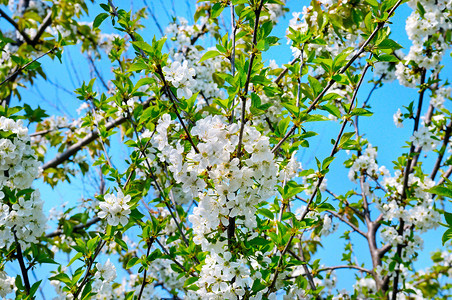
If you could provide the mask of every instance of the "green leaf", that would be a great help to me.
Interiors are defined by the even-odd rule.
[[[447,229],[449,230],[446,230],[442,237],[442,242],[443,246],[444,246],[446,242],[452,239],[452,229]]]
[[[38,280],[40,281],[35,282],[30,289],[30,295],[33,296],[36,292],[39,286],[42,281],[43,280]]]
[[[211,51],[207,51],[201,58],[199,62],[200,63],[206,60],[217,56],[221,54],[218,51],[214,50],[209,50]]]
[[[274,220],[274,214],[268,209],[264,208],[260,208],[258,211],[260,214],[271,220]]]
[[[330,156],[326,158],[325,158],[323,162],[322,163],[322,169],[327,169],[331,163],[335,158],[334,156]]]
[[[252,245],[258,245],[263,246],[267,245],[271,243],[272,242],[268,240],[261,237],[257,237],[251,240],[249,240],[249,243]]]
[[[141,62],[137,62],[130,66],[131,67],[127,70],[130,72],[136,71],[140,71],[148,68],[149,67],[145,64],[147,63]]]
[[[145,85],[149,85],[153,83],[155,83],[155,79],[153,78],[145,77],[147,78],[141,78],[137,83],[134,88],[134,90],[136,90],[140,87]]]
[[[328,203],[323,203],[316,207],[316,208],[318,212],[324,211],[326,210],[335,211],[335,210],[334,206]]]
[[[93,22],[93,29],[94,29],[98,28],[101,24],[109,15],[108,13],[102,13],[98,15],[97,15]]]
[[[64,273],[60,273],[56,275],[49,278],[49,280],[57,280],[64,283],[68,285],[68,284],[70,285],[71,284],[71,280],[70,280],[69,276]]]
[[[325,110],[331,114],[332,115],[339,119],[341,118],[341,113],[337,106],[330,104],[326,104],[328,105],[324,105],[320,107]]]
[[[452,189],[451,189],[447,187],[440,186],[436,186],[432,188],[427,190],[427,192],[441,196],[445,197],[452,198]]]
[[[146,52],[153,52],[154,50],[151,45],[143,41],[135,41],[131,42],[134,46]]]
[[[420,17],[423,18],[425,14],[426,10],[425,12],[425,9],[420,2],[417,2],[417,7]]]
[[[133,257],[127,262],[126,269],[129,269],[140,262],[140,259],[136,257]]]
[[[346,142],[348,142],[354,134],[354,132],[346,132],[348,133],[344,133],[340,140],[339,147],[340,148],[342,148]]]
[[[444,216],[446,221],[448,225],[452,227],[452,213],[444,212]]]
[[[28,70],[33,70],[38,68],[42,65],[37,61],[35,61],[31,63],[25,68]]]
[[[377,56],[378,61],[387,62],[399,62],[399,59],[396,57],[392,55],[386,54],[382,54]]]
[[[397,50],[403,48],[402,46],[393,40],[392,40],[388,38],[385,39],[377,45],[379,49],[388,49]]]
[[[322,90],[322,86],[320,82],[315,78],[309,75],[308,78],[308,80],[310,84],[310,86],[313,90],[316,97]]]
[[[186,280],[185,281],[183,286],[186,287],[193,284],[194,283],[198,280],[198,277],[193,277],[195,276],[191,277],[190,277]]]
[[[366,0],[366,2],[370,5],[374,7],[378,7],[379,5],[378,1],[374,0]]]
[[[222,4],[220,2],[213,4],[211,11],[211,18],[216,18],[220,15],[224,8]]]
[[[372,116],[373,114],[374,113],[366,109],[362,108],[355,108],[351,113],[352,116]]]
[[[78,259],[84,255],[80,252],[78,252],[69,262],[67,266],[69,266]]]

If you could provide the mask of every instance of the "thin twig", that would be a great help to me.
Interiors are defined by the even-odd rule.
[[[137,298],[139,300],[141,300],[142,295],[145,287],[147,283],[146,281],[147,273],[147,268],[144,269],[143,277],[143,281],[141,286],[140,291]],[[149,256],[151,247],[155,239],[153,236],[147,244],[148,248],[147,250],[146,257],[148,257]]]
[[[30,291],[30,283],[27,271],[27,269],[24,262],[24,258],[20,243],[17,237],[16,232],[15,225],[12,229],[13,234],[16,246],[17,256],[23,280],[24,280],[25,290],[26,294],[29,295]]]
[[[279,83],[284,76],[288,71],[288,67],[284,67],[282,71],[278,76],[273,82],[277,84]],[[293,59],[293,60],[288,64],[292,66],[293,65],[299,60],[299,57],[297,57]]]
[[[452,130],[452,121],[450,121],[448,125],[446,127],[445,134],[441,148],[439,151],[438,157],[436,161],[430,177],[430,179],[434,180],[439,169],[441,165],[442,160],[445,153],[445,151],[449,142]]]
[[[74,232],[78,231],[82,229],[86,229],[90,227],[91,225],[95,224],[101,220],[101,219],[97,216],[92,219],[84,224],[79,224],[74,226],[72,230]],[[46,235],[44,236],[47,238],[51,238],[62,235],[64,233],[63,230],[59,229],[57,229],[57,230]]]
[[[95,260],[106,243],[107,242],[101,239],[100,239],[93,256],[88,258],[88,262],[86,272],[84,277],[82,281],[73,294],[75,300],[76,298],[77,300],[78,295],[82,292],[83,288],[89,280],[89,279],[92,275],[91,274],[91,269],[95,261]]]
[[[248,67],[247,77],[245,82],[243,94],[241,97],[241,125],[239,135],[239,139],[237,149],[237,158],[241,159],[240,158],[242,154],[241,148],[242,148],[243,133],[246,121],[245,117],[246,113],[246,103],[249,85],[250,83],[252,69],[254,60],[256,56],[255,49],[257,42],[257,37],[259,21],[260,14],[265,0],[261,0],[258,8],[255,12],[255,21],[252,42],[252,51]]]
[[[235,66],[236,38],[236,24],[235,17],[234,6],[231,1],[230,7],[231,15],[231,22],[232,30],[231,28],[232,47],[232,51],[230,60],[231,64],[231,71],[233,78],[235,75]],[[230,122],[231,124],[234,120],[234,113],[235,99],[235,95],[232,101],[232,109],[231,113]]]
[[[36,33],[36,34],[31,42],[33,46],[34,45],[37,44],[40,38],[45,31],[47,27],[51,25],[52,21],[52,10],[49,10],[48,14],[46,16],[42,22]]]
[[[43,170],[50,168],[54,168],[68,159],[73,155],[74,155],[79,151],[85,146],[89,144],[95,140],[99,137],[99,132],[93,131],[82,139],[68,148],[67,148],[65,152],[59,154],[53,159],[49,161],[42,166]],[[122,116],[110,122],[105,125],[106,131],[110,130],[120,125],[126,121],[128,117]],[[156,98],[150,98],[143,103],[143,109],[147,108],[151,102]]]
[[[317,272],[330,271],[340,269],[354,269],[367,273],[371,275],[375,275],[374,274],[371,270],[355,265],[338,265],[340,266],[325,267],[318,270],[317,271]]]
[[[408,187],[409,175],[412,171],[414,166],[411,165],[412,159],[412,155],[415,151],[415,147],[414,142],[411,142],[410,150],[408,154],[408,159],[405,167],[403,185],[401,199],[402,204],[407,198],[407,193]],[[414,122],[413,134],[418,130],[419,126],[424,94],[426,90],[424,86],[426,75],[426,70],[422,68],[421,75],[421,87],[418,103],[417,111]],[[395,277],[393,282],[392,291],[392,295],[391,299],[396,300],[397,298],[400,269],[399,268],[396,270]],[[403,235],[404,227],[405,222],[401,217],[399,221],[398,235]],[[401,253],[404,245],[398,244],[396,251],[398,257],[401,257]]]
[[[14,27],[21,35],[28,45],[33,45],[33,43],[30,37],[24,31],[20,29],[19,25],[7,14],[1,9],[0,10],[0,16],[2,17]]]
[[[27,68],[27,67],[41,58],[56,50],[58,47],[55,46],[55,47],[42,54],[33,60],[20,67],[5,79],[0,83],[0,86],[12,79],[12,78],[16,76],[22,71]]]

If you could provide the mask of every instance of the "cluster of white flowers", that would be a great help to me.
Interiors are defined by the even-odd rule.
[[[324,36],[322,37],[326,44],[317,44],[311,43],[306,45],[305,51],[315,50],[316,56],[320,56],[324,52],[328,53],[332,56],[335,57],[347,48],[357,46],[359,36],[343,29],[339,28],[334,28],[330,24],[322,29]],[[289,27],[302,33],[306,33],[314,28],[318,26],[318,14],[312,6],[307,7],[305,5],[302,12],[296,12],[292,13],[293,18],[289,22]],[[292,53],[294,57],[299,57],[301,54],[301,49],[291,46]],[[288,39],[288,44],[290,44],[292,40]],[[286,33],[290,33],[288,29]],[[334,11],[330,12],[334,14]]]
[[[419,67],[427,69],[435,68],[441,60],[445,52],[450,46],[447,41],[446,35],[452,30],[452,25],[449,11],[452,7],[452,2],[448,1],[418,0],[411,0],[408,3],[413,10],[412,14],[407,18],[406,25],[406,31],[409,38],[413,43],[408,54],[404,59],[407,63],[412,61]],[[420,74],[401,62],[397,66],[396,76],[401,84],[409,87],[413,87],[419,84]],[[418,4],[423,7],[422,13],[418,8]]]
[[[393,118],[394,124],[397,126],[395,127],[402,128],[403,126],[403,120],[402,113],[400,109],[400,107],[394,115],[393,114]]]
[[[356,182],[357,177],[359,173],[368,175],[377,178],[381,172],[378,166],[376,161],[377,153],[376,148],[372,147],[369,143],[366,149],[363,154],[355,159],[353,164],[349,171],[348,177],[351,181]]]
[[[196,78],[191,83],[190,89],[193,91],[200,91],[200,94],[197,99],[198,106],[205,104],[206,100],[219,97],[220,98],[225,98],[225,94],[224,91],[219,89],[213,78],[214,73],[224,69],[222,63],[224,59],[220,56],[208,59],[199,64],[201,58],[205,52],[199,50],[195,47],[189,47],[189,51],[185,53],[177,52],[173,55],[174,60],[183,63],[187,62],[190,69],[194,70],[194,74],[196,74]],[[214,50],[214,48],[208,48],[206,51]]]
[[[34,156],[34,152],[31,147],[27,128],[23,126],[22,121],[16,121],[4,117],[0,117],[0,134],[4,137],[0,139],[0,247],[6,247],[10,245],[14,242],[14,237],[13,232],[15,232],[20,242],[25,244],[36,242],[38,237],[44,233],[46,218],[42,211],[43,202],[41,201],[39,191],[37,190],[31,193],[20,196],[13,202],[4,194],[4,189],[7,188],[13,192],[30,188],[34,179],[39,175],[39,163]]]
[[[280,17],[284,15],[284,13],[283,9],[285,5],[285,0],[281,1],[284,4],[272,4],[266,3],[265,8],[268,12],[269,16],[262,16],[261,20],[265,20],[269,19],[274,22],[277,22],[279,18]]]
[[[427,152],[433,150],[437,147],[438,143],[438,140],[434,139],[434,134],[431,132],[429,127],[423,127],[416,131],[415,131],[412,137],[410,137],[410,141],[413,142],[414,146],[418,147],[422,147],[423,151]]]
[[[124,227],[128,222],[128,217],[131,211],[130,210],[129,201],[131,200],[131,196],[129,195],[124,196],[123,192],[119,191],[116,196],[113,194],[106,194],[104,197],[105,201],[99,203],[100,210],[98,213],[98,218],[107,218],[107,223],[112,226],[116,226],[120,224]]]
[[[213,32],[215,29],[215,23],[211,22],[208,17],[200,17],[197,24],[190,25],[186,19],[182,17],[178,17],[176,21],[165,28],[165,34],[180,45],[185,46],[189,45],[191,43],[191,39],[196,36],[202,34],[203,30],[207,32]]]
[[[388,190],[389,197],[385,203],[380,199],[376,200],[376,206],[383,214],[384,220],[396,224],[400,224],[399,220],[403,220],[404,227],[414,229],[416,232],[421,233],[438,226],[438,222],[441,218],[440,214],[434,209],[434,202],[430,193],[425,191],[432,187],[436,184],[427,177],[422,179],[413,174],[409,174],[408,185],[412,190],[412,199],[408,205],[401,205],[398,201],[402,193],[404,177],[400,171],[396,171],[394,177],[386,176],[382,183]],[[415,260],[418,252],[423,249],[423,239],[417,234],[413,234],[411,230],[404,230],[400,235],[393,226],[386,226],[380,233],[383,242],[394,247],[398,245],[404,245],[401,255],[402,260]],[[403,264],[396,263],[396,267],[390,275],[394,275],[397,270],[401,271],[404,277],[408,276],[408,270],[405,270]],[[391,255],[386,262],[388,264],[395,260]]]
[[[356,293],[359,298],[357,299],[366,299],[360,297],[364,297],[375,294],[377,291],[376,283],[374,279],[372,278],[359,278],[361,279],[357,280],[353,287]]]
[[[415,87],[420,84],[420,80],[421,76],[420,72],[413,70],[401,62],[396,65],[396,69],[395,74],[400,84],[405,86],[414,88]]]
[[[170,67],[166,66],[163,67],[162,70],[165,76],[165,79],[173,85],[177,90],[177,97],[180,98],[185,97],[186,99],[190,98],[193,94],[191,88],[195,85],[195,81],[193,78],[195,75],[195,70],[188,67],[188,62],[184,60],[182,64],[180,61],[175,61],[170,63]]]
[[[3,298],[5,298],[8,294],[13,292],[15,289],[15,278],[8,276],[5,271],[0,271],[0,296]]]
[[[442,86],[437,89],[436,89],[434,93],[430,98],[430,104],[435,107],[435,108],[440,109],[444,108],[444,104],[446,99],[450,99],[451,96],[452,88],[448,86]]]
[[[302,177],[303,181],[303,185],[305,189],[304,191],[307,195],[311,196],[315,191],[319,180],[318,174],[314,173]],[[324,177],[319,187],[319,191],[322,192],[326,191],[327,187],[327,179],[325,178]]]
[[[114,293],[112,286],[112,282],[117,276],[116,272],[116,268],[111,262],[109,258],[104,264],[98,263],[96,265],[97,270],[94,276],[93,290],[96,294],[96,299],[109,299]]]
[[[418,199],[418,202],[410,206],[403,207],[397,202],[397,198],[402,194],[403,186],[403,177],[400,171],[396,171],[394,177],[388,176],[384,178],[383,183],[391,191],[391,196],[386,203],[378,203],[377,207],[384,213],[385,220],[392,221],[396,221],[399,219],[403,219],[406,225],[414,225],[418,231],[423,232],[429,229],[437,227],[440,216],[433,206],[433,200],[430,193],[425,192],[436,184],[428,178],[422,179],[411,173],[408,178],[408,186],[414,188],[413,197]]]
[[[210,299],[214,296],[222,298],[229,298],[242,295],[251,285],[257,275],[250,270],[248,258],[234,257],[227,250],[227,242],[220,242],[218,238],[228,239],[226,228],[229,224],[231,218],[235,218],[236,227],[251,239],[257,235],[253,231],[256,227],[256,205],[274,195],[276,182],[281,178],[293,176],[294,171],[280,172],[271,150],[268,137],[262,135],[255,129],[247,125],[244,127],[242,145],[243,157],[241,161],[235,157],[236,149],[239,139],[240,124],[229,124],[223,116],[209,116],[199,120],[191,130],[191,135],[198,140],[197,146],[199,153],[192,149],[186,154],[181,144],[168,141],[169,128],[179,128],[168,114],[162,116],[151,141],[159,159],[167,162],[169,170],[177,183],[180,184],[183,192],[198,200],[198,205],[188,219],[193,224],[194,242],[201,245],[204,251],[210,252],[202,269],[197,283],[200,288],[196,293],[200,298]],[[205,238],[213,235],[218,236],[214,240]],[[232,278],[236,278],[234,284],[228,284]],[[288,168],[296,168],[293,163]],[[145,132],[144,136],[151,136]]]

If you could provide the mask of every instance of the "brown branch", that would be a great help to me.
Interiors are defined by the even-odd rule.
[[[445,181],[445,179],[450,177],[452,173],[452,167],[451,165],[448,169],[443,175],[441,179],[440,181],[439,179],[438,185],[442,185]]]
[[[86,229],[90,227],[91,225],[95,224],[101,220],[98,216],[95,217],[86,223],[84,224],[79,224],[73,227],[73,232],[78,231],[82,229]],[[47,238],[51,238],[62,235],[64,233],[61,229],[57,229],[57,230],[46,235],[44,236]]]
[[[33,45],[33,42],[29,36],[24,31],[20,29],[19,25],[7,14],[1,9],[0,10],[0,16],[2,17],[14,27],[20,34],[28,45]]]
[[[360,229],[360,228],[355,225],[338,213],[332,210],[325,210],[329,213],[340,220],[348,225],[355,231],[364,237],[367,238],[367,234]],[[296,198],[306,203],[308,201],[298,196],[296,196]]]
[[[430,176],[430,179],[434,180],[438,171],[439,171],[443,157],[445,153],[445,151],[449,142],[452,130],[452,121],[450,121],[446,128],[443,143],[440,150],[439,151],[438,157],[435,163],[434,167]]]
[[[251,76],[252,69],[255,57],[256,57],[256,50],[255,48],[257,44],[257,37],[260,14],[265,0],[261,0],[258,8],[255,12],[255,21],[252,42],[252,51],[248,67],[247,75],[244,87],[243,95],[241,97],[241,125],[239,133],[239,137],[237,153],[237,158],[241,159],[240,158],[242,154],[241,147],[242,147],[243,133],[246,121],[246,100],[248,92]]]
[[[407,194],[409,175],[412,171],[414,167],[412,164],[412,155],[415,150],[414,142],[411,142],[410,150],[408,154],[408,158],[405,169],[401,199],[401,203],[402,202],[407,199]],[[418,103],[417,111],[414,122],[413,134],[418,130],[419,126],[423,100],[426,89],[424,86],[426,74],[426,70],[422,68],[421,75],[421,87]],[[392,295],[391,300],[397,300],[399,277],[400,269],[397,269],[393,283],[392,290]],[[398,235],[403,235],[404,227],[405,224],[403,219],[401,217],[399,221]],[[396,254],[401,258],[401,253],[404,246],[400,244],[397,245]]]
[[[85,146],[89,144],[95,140],[99,137],[98,133],[93,131],[75,144],[66,149],[66,151],[58,155],[53,159],[49,161],[42,166],[43,170],[50,168],[54,168],[68,159],[79,151]],[[126,121],[128,117],[122,116],[110,122],[105,125],[107,131],[120,125]],[[146,108],[148,107],[150,103],[155,98],[152,98],[145,101],[142,105]]]
[[[40,38],[45,31],[47,27],[51,25],[52,21],[52,10],[50,10],[42,22],[39,28],[38,29],[36,34],[31,42],[31,45],[36,45],[39,41]]]
[[[147,273],[147,268],[144,269],[143,277],[143,281],[141,286],[140,291],[137,298],[139,300],[141,300],[142,295],[145,287],[147,283],[146,281]],[[147,251],[146,258],[149,256],[151,247],[155,239],[153,236],[147,244],[148,248]]]
[[[16,233],[15,224],[12,229],[13,234],[16,246],[17,256],[22,276],[24,281],[25,289],[26,294],[29,295],[30,291],[30,283],[28,275],[26,265],[25,267],[24,259],[20,243],[17,237]]]
[[[340,266],[335,266],[322,268],[318,270],[317,271],[317,272],[330,271],[340,269],[354,269],[367,273],[371,275],[375,275],[374,274],[371,270],[355,265],[338,265]]]
[[[22,71],[27,68],[27,67],[41,58],[56,50],[58,47],[55,46],[55,47],[42,54],[33,60],[20,67],[0,83],[0,87],[1,86],[5,83],[14,78]]]
[[[280,82],[283,77],[288,71],[288,67],[284,67],[282,71],[278,76],[273,82],[277,84]],[[293,59],[293,60],[288,64],[292,66],[293,65],[299,60],[299,57],[297,57]]]

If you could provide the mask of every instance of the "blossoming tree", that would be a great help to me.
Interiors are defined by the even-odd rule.
[[[143,0],[143,9],[131,11],[110,0],[100,4],[102,12],[90,17],[91,22],[83,22],[94,5],[83,0],[46,2],[1,0],[0,136],[0,297],[23,299],[54,297],[58,299],[311,299],[441,299],[451,295],[452,253],[446,249],[452,236],[452,216],[450,208],[452,162],[450,144],[452,121],[447,101],[451,99],[451,90],[443,73],[443,57],[452,44],[452,1],[421,0],[313,1],[300,12],[295,12],[282,0],[221,0],[199,1],[192,21],[176,17],[165,29],[163,38],[150,40],[143,18],[148,14],[160,26],[155,9]],[[43,109],[30,106],[20,95],[46,78],[46,67],[39,62],[45,57],[61,60],[70,47],[77,47],[85,54],[96,76],[89,78],[75,90],[80,106],[80,118],[71,120],[61,115],[49,116]],[[392,165],[378,165],[377,148],[368,134],[359,128],[359,120],[372,118],[374,108],[369,105],[373,91],[393,81],[418,91],[418,98],[391,112],[396,127],[410,127],[405,149],[395,150]],[[43,204],[51,195],[42,195],[31,185],[36,178],[53,187],[95,174],[99,179],[98,191],[50,217],[43,212]],[[413,265],[422,249],[424,234],[441,225],[448,227],[442,238],[443,248],[433,254],[431,264],[421,272]],[[337,129],[325,157],[319,157],[312,146],[312,122],[325,122]],[[413,11],[406,21],[406,32],[411,43],[407,55],[388,27],[402,5]],[[334,230],[340,231],[342,260],[331,266],[317,252]],[[281,66],[264,58],[270,48],[290,47],[293,57]],[[316,168],[302,168],[299,152],[303,149],[316,155]],[[336,286],[338,269],[345,269],[356,284]],[[275,36],[275,29],[284,15],[293,16],[283,36]],[[100,59],[112,69],[111,78],[101,76],[95,62]],[[333,176],[329,170],[346,167],[349,177]],[[116,147],[126,149],[124,158],[110,155]],[[344,189],[335,192],[326,184],[339,181]],[[355,244],[365,245],[366,253],[356,254]],[[110,22],[116,32],[102,32]],[[372,87],[368,96],[361,91],[364,85]]]

